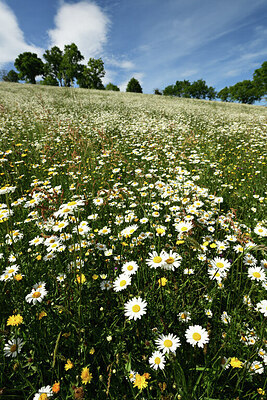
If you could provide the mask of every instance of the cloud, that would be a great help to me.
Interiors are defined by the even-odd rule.
[[[48,31],[48,35],[50,39],[50,46],[57,46],[63,50],[65,45],[75,43],[78,47],[87,62],[90,57],[101,56],[105,44],[107,40],[108,28],[110,23],[109,19],[99,6],[89,1],[82,1],[72,4],[62,2],[54,19],[55,28]]]
[[[27,51],[35,53],[40,57],[41,57],[44,51],[40,48],[26,42],[22,31],[19,26],[17,19],[13,11],[4,3],[0,1],[0,66],[12,62],[16,59],[19,54]]]
[[[107,58],[106,60],[108,64],[119,68],[129,70],[133,70],[135,68],[135,64],[131,61],[127,60],[119,60],[111,59]]]

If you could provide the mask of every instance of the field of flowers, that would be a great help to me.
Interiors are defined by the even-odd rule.
[[[265,399],[267,391],[266,372],[267,354],[266,325],[267,308],[266,199],[266,162],[267,110],[262,107],[136,94],[1,83],[0,92],[0,400],[90,399],[231,400]]]

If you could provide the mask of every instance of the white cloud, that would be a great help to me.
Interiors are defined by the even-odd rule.
[[[135,68],[135,64],[131,61],[127,60],[120,60],[110,59],[106,59],[107,63],[110,65],[123,69],[129,70],[133,70]]]
[[[109,23],[109,19],[99,6],[89,1],[81,1],[75,4],[61,3],[61,4],[54,19],[55,24],[55,28],[48,31],[51,47],[56,45],[63,50],[65,45],[75,43],[87,62],[90,57],[95,57],[100,56],[103,51],[103,47],[107,40],[107,35]]]
[[[7,63],[13,62],[19,54],[27,51],[35,53],[40,57],[41,57],[44,51],[40,48],[30,44],[26,43],[23,32],[20,28],[16,17],[13,11],[4,3],[0,1],[0,65],[2,66]]]

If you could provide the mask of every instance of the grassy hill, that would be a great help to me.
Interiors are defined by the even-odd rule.
[[[0,196],[0,310],[0,389],[0,399],[20,398],[42,400],[52,397],[56,399],[191,399],[264,399],[266,363],[266,271],[267,267],[266,246],[266,108],[262,107],[139,94],[1,83],[0,88]]]

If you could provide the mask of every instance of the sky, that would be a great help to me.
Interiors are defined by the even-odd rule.
[[[125,91],[128,81],[133,77],[139,80],[144,93],[153,93],[156,88],[161,90],[179,80],[187,79],[191,82],[203,78],[209,86],[213,86],[218,91],[224,87],[232,85],[245,79],[252,79],[254,70],[261,67],[262,63],[267,60],[267,0],[109,0],[0,0],[0,69],[10,70],[14,67],[13,62],[19,54],[28,51],[35,53],[41,58],[45,50],[56,45],[63,50],[65,45],[75,43],[85,58],[84,63],[88,63],[89,57],[102,58],[106,73],[102,83],[111,82],[119,86],[121,91]]]

